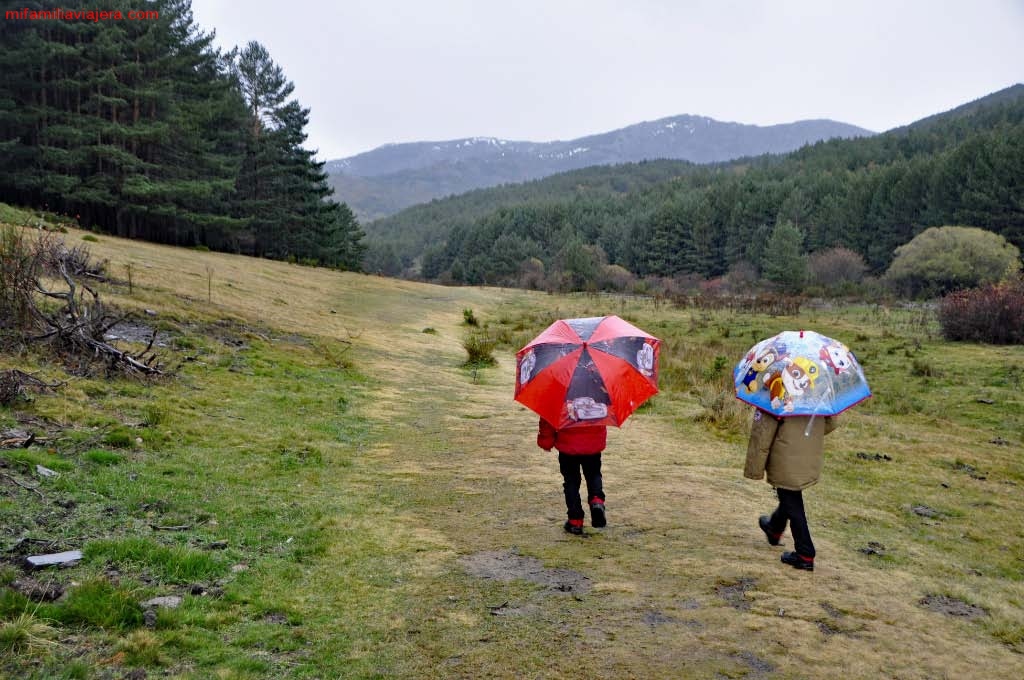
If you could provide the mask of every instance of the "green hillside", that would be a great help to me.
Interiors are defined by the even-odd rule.
[[[135,312],[125,349],[139,352],[154,328],[158,361],[174,375],[145,380],[111,377],[27,339],[1,346],[0,374],[21,370],[54,387],[30,390],[0,408],[0,676],[36,680],[56,678],[537,678],[902,677],[1020,677],[1024,672],[1024,495],[1023,347],[942,342],[929,312],[872,305],[807,309],[794,317],[673,306],[635,297],[556,295],[471,286],[451,288],[70,231],[62,238],[105,263],[106,278],[88,284],[116,309]],[[556,318],[616,313],[663,339],[659,394],[610,436],[604,464],[609,526],[568,535],[557,460],[535,446],[537,417],[513,401],[514,351]],[[875,396],[842,416],[843,425],[827,439],[824,478],[804,493],[818,554],[815,572],[796,572],[779,561],[781,548],[767,545],[756,519],[776,502],[767,484],[741,478],[750,414],[732,395],[730,370],[755,340],[788,328],[814,328],[849,343],[864,367]],[[496,344],[492,368],[466,367],[464,344],[475,333]],[[63,568],[25,569],[26,557],[81,549],[83,559]]]
[[[368,223],[366,227],[369,242],[373,244],[368,261],[368,270],[398,273],[396,267],[407,266],[413,257],[446,238],[453,225],[469,226],[492,213],[500,206],[541,205],[565,200],[616,199],[652,187],[700,167],[684,161],[659,160],[616,166],[595,166],[521,184],[509,184],[490,189],[480,189],[415,206],[389,218]],[[404,262],[399,264],[396,258],[401,258]]]
[[[843,245],[861,254],[872,272],[883,272],[897,248],[931,225],[961,224],[995,231],[1019,247],[1024,243],[1024,86],[1018,85],[941,115],[875,137],[817,143],[785,156],[749,159],[720,166],[673,168],[673,178],[642,177],[644,166],[617,166],[570,173],[520,186],[480,191],[414,208],[366,226],[372,240],[368,260],[372,268],[395,274],[408,267],[425,278],[471,283],[518,284],[524,277],[524,264],[539,260],[545,272],[565,272],[579,247],[597,247],[597,264],[618,265],[637,277],[693,275],[704,278],[719,276],[742,263],[761,269],[763,244],[778,223],[793,223],[803,235],[805,249],[811,253]],[[599,171],[604,190],[588,191],[587,177]],[[577,284],[587,286],[586,272]]]

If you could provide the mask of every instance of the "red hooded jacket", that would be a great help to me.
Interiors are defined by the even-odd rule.
[[[603,451],[606,445],[607,437],[607,427],[603,425],[575,427],[561,430],[557,430],[544,419],[540,419],[537,440],[537,444],[541,449],[550,450],[555,447],[559,452],[570,455],[582,455],[599,453]]]

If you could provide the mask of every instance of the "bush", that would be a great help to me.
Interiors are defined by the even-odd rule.
[[[484,334],[480,333],[472,333],[463,341],[463,345],[468,355],[468,359],[465,365],[469,367],[478,367],[494,365],[496,361],[493,355],[494,350],[496,346],[496,341]]]
[[[167,410],[162,406],[155,404],[147,404],[143,410],[143,423],[148,427],[153,427],[158,425],[165,421],[167,417]]]
[[[842,247],[836,247],[827,250],[816,252],[810,255],[808,264],[810,281],[828,291],[833,292],[851,288],[863,280],[867,267],[863,257],[855,251]]]
[[[52,639],[57,637],[57,631],[47,622],[36,617],[34,613],[25,611],[20,613],[11,620],[0,622],[0,658],[12,655],[45,650],[58,644]]]
[[[178,583],[186,583],[216,578],[224,573],[225,565],[221,557],[182,545],[165,546],[149,538],[122,538],[97,540],[87,543],[84,549],[86,560],[90,562],[109,562],[123,569],[146,570],[162,580]],[[104,583],[98,586],[102,590]]]
[[[518,285],[522,288],[533,290],[539,290],[544,286],[545,280],[545,265],[541,260],[535,257],[530,257],[521,264]]]
[[[1011,283],[987,286],[982,288],[957,292],[946,296],[940,303],[938,315],[943,336],[950,340],[961,340],[999,344],[1024,344],[1024,278]]]
[[[31,224],[33,216],[24,210],[13,207],[5,203],[0,202],[0,223],[12,225],[27,225]]]
[[[1015,276],[1020,267],[1020,251],[999,234],[972,227],[945,226],[929,228],[904,245],[897,248],[894,259],[885,277],[899,293],[917,297],[939,296],[961,289],[978,287],[999,282]]]
[[[614,264],[602,266],[600,274],[599,287],[603,290],[608,290],[618,292],[626,291],[634,282],[635,278],[631,272],[620,265]]]
[[[731,391],[724,390],[712,385],[706,385],[698,390],[697,395],[703,410],[693,417],[695,421],[724,433],[739,434],[743,433],[749,424],[750,414],[750,406],[738,400]]]
[[[135,437],[131,431],[123,427],[116,427],[104,435],[102,442],[110,447],[126,449],[133,448]]]

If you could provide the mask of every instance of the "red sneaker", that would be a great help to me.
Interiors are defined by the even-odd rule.
[[[566,532],[576,535],[583,535],[583,519],[571,519],[565,522],[564,528]]]
[[[801,555],[794,551],[790,552],[784,552],[781,556],[781,562],[788,564],[797,569],[810,571],[814,571],[814,558]]]

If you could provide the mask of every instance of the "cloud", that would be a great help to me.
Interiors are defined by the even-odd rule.
[[[775,124],[810,118],[830,118],[881,131],[936,113],[1024,80],[1024,3],[1008,0],[951,1],[908,0],[897,3],[868,0],[854,3],[808,0],[674,2],[670,0],[520,0],[513,2],[347,0],[341,3],[296,0],[292,2],[193,0],[195,20],[206,29],[215,28],[224,47],[260,40],[295,83],[298,100],[312,109],[309,142],[325,159],[351,155],[386,143],[482,136],[537,141],[574,138],[661,117],[687,113],[751,124]]]

